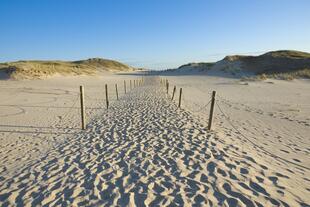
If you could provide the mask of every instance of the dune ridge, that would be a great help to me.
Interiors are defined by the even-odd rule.
[[[197,72],[206,72],[210,74],[215,74],[215,72],[223,72],[230,75],[238,77],[247,76],[257,76],[263,79],[270,78],[280,78],[284,79],[303,78],[310,78],[310,53],[303,52],[291,50],[282,50],[278,51],[273,51],[257,56],[253,56],[237,55],[227,56],[223,59],[214,63],[206,63],[202,62],[198,63],[192,63],[186,64],[181,66],[176,69],[168,70],[170,72],[182,72],[186,73]],[[221,73],[217,73],[217,75],[221,75]]]
[[[62,75],[95,75],[98,73],[107,71],[112,72],[121,72],[134,71],[134,68],[119,62],[112,60],[103,59],[99,58],[91,58],[91,59],[75,61],[21,61],[4,63],[0,63],[0,70],[2,79],[13,79],[17,80],[28,79],[41,79],[49,77],[57,74]]]

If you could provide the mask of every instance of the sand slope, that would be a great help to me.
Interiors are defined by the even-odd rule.
[[[26,166],[13,176],[6,176],[5,168],[2,167],[0,183],[0,205],[7,206],[103,206],[128,206],[132,205],[141,206],[239,206],[306,206],[310,201],[306,195],[310,190],[303,187],[291,186],[290,179],[298,183],[302,181],[277,171],[261,163],[260,157],[254,157],[249,149],[227,142],[214,132],[206,132],[206,125],[186,110],[180,109],[165,96],[164,89],[160,88],[156,79],[147,79],[146,85],[133,90],[112,105],[110,109],[89,125],[86,131],[77,133],[67,139],[65,143],[51,149],[37,161]],[[304,177],[309,177],[309,170],[303,169]]]
[[[134,71],[135,69],[122,63],[112,60],[97,58],[91,58],[86,60],[72,61],[20,61],[14,62],[0,63],[0,79],[12,79],[16,80],[35,79],[43,79],[58,75],[66,76],[89,75],[95,75],[100,74],[101,76],[103,72],[123,72]]]
[[[228,77],[240,78],[241,77],[252,77],[252,79],[266,79],[267,77],[276,79],[291,80],[297,78],[310,78],[310,53],[291,50],[282,50],[278,51],[273,51],[257,56],[236,55],[228,56],[221,60],[213,63],[199,62],[201,63],[191,63],[183,65],[177,68],[164,71],[160,71],[161,75],[172,75],[177,73],[180,74],[185,75],[201,74],[206,73],[211,76]]]

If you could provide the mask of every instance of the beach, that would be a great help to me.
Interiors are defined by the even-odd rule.
[[[309,80],[286,81],[282,80],[248,81],[217,76],[174,74],[157,76],[134,73],[114,74],[108,73],[102,76],[54,77],[46,80],[0,81],[0,94],[2,98],[0,105],[0,206],[7,206],[308,206],[310,202],[309,195],[310,187],[310,140],[310,109],[309,105],[310,95],[306,93],[310,89]],[[85,93],[86,118],[87,130],[81,130],[79,85],[84,85]],[[216,91],[212,130],[208,130],[211,97],[212,91]],[[106,107],[105,83],[108,85],[109,108]],[[179,91],[182,87],[181,107],[179,107]],[[165,85],[160,82],[169,81],[168,95]],[[119,101],[116,96],[115,83],[118,87]],[[176,92],[172,101],[172,92],[175,85]],[[124,81],[126,81],[126,95],[124,89]]]

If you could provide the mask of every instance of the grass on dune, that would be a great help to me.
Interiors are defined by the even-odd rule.
[[[294,71],[285,72],[281,73],[274,73],[266,74],[264,73],[257,76],[259,79],[264,80],[268,78],[278,79],[283,80],[291,80],[295,79],[300,78],[310,79],[310,69],[306,68],[307,69],[303,69]]]
[[[8,74],[9,78],[16,79],[38,79],[43,78],[57,74],[66,75],[95,75],[99,71],[129,71],[134,69],[124,64],[117,62],[117,61],[95,58],[93,59],[84,60],[78,61],[69,62],[63,61],[21,61],[5,63],[0,63],[0,70],[4,71]]]

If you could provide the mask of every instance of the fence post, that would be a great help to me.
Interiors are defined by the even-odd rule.
[[[181,106],[181,102],[182,92],[182,88],[180,88],[179,101],[178,107],[180,108]]]
[[[106,104],[107,110],[109,108],[109,104],[108,95],[108,87],[106,83],[105,85],[106,99]]]
[[[116,83],[115,85],[116,93],[117,100],[119,100],[118,92],[118,88]]]
[[[169,83],[167,79],[166,86],[167,94],[169,94]]]
[[[171,100],[175,99],[174,98],[175,93],[176,89],[176,86],[174,86]]]
[[[126,95],[126,81],[124,79],[124,92]]]
[[[85,113],[84,98],[84,87],[82,86],[80,86],[80,96],[81,112],[81,124],[82,130],[85,130],[86,126],[85,128]]]
[[[136,86],[136,80],[134,80],[134,89]]]
[[[209,119],[208,126],[208,130],[211,130],[212,126],[213,116],[214,109],[215,99],[216,91],[213,91],[212,94],[212,96],[210,110]]]
[[[132,90],[132,81],[130,79],[130,90]]]

